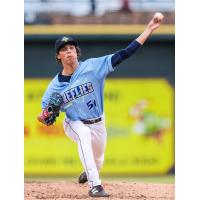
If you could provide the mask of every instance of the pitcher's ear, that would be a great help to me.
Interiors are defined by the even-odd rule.
[[[58,54],[55,54],[55,58],[58,63],[61,63],[61,59],[59,57],[58,59]]]

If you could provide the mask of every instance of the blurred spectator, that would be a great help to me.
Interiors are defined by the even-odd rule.
[[[122,12],[126,12],[127,13],[132,12],[130,8],[130,6],[129,2],[130,4],[129,0],[122,0],[122,6],[120,10]]]
[[[93,14],[94,16],[96,9],[96,0],[90,0],[91,10],[90,14]]]

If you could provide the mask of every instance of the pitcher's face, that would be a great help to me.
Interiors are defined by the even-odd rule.
[[[74,45],[70,44],[67,44],[62,47],[60,49],[58,53],[57,58],[61,60],[61,62],[67,64],[71,64],[75,62],[77,62],[77,54],[76,47]]]

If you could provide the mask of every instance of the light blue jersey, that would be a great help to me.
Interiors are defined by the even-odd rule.
[[[100,117],[103,113],[104,107],[103,103],[104,93],[103,94],[104,88],[104,83],[106,76],[111,72],[115,70],[112,65],[111,60],[112,55],[108,55],[101,57],[97,58],[93,58],[86,60],[83,62],[79,62],[79,65],[74,72],[69,82],[60,82],[58,78],[58,73],[50,83],[42,99],[42,108],[44,109],[48,104],[50,96],[53,92],[59,92],[63,97],[64,103],[61,108],[61,111],[66,113],[67,118],[74,120],[81,120],[92,119]]]

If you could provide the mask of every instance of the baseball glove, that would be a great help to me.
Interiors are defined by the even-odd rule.
[[[54,92],[56,93],[52,93],[52,96],[51,94],[50,99],[48,105],[42,112],[40,116],[38,116],[38,121],[39,121],[48,126],[52,125],[56,122],[56,118],[59,116],[61,105],[63,104],[63,100],[62,96],[58,93]]]

